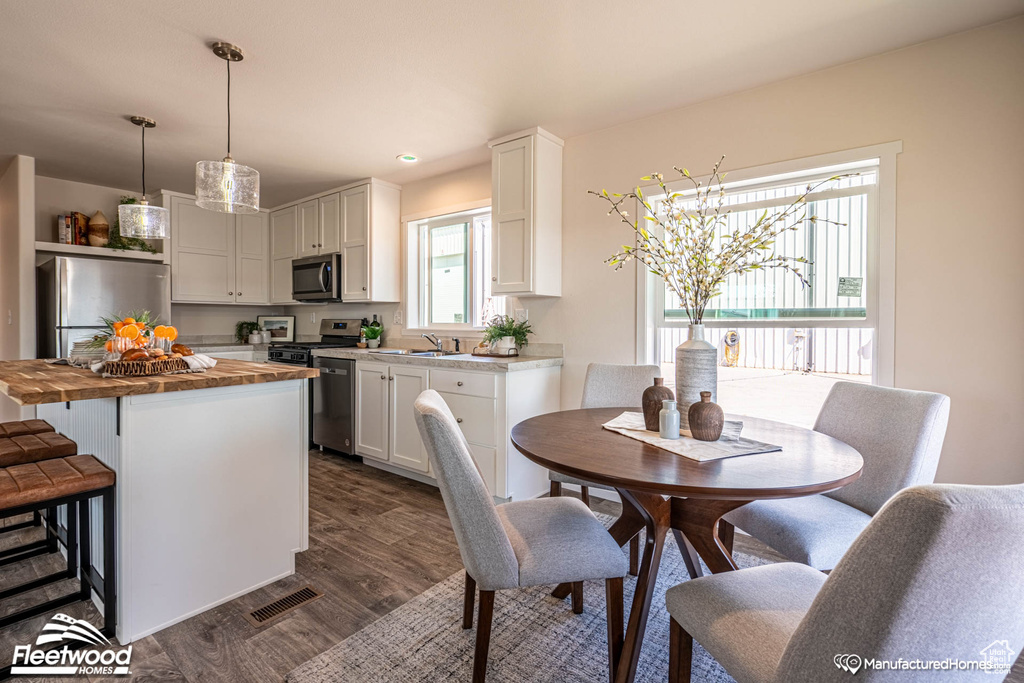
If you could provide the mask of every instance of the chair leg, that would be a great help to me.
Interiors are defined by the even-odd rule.
[[[690,683],[692,662],[693,638],[678,623],[675,619],[670,617],[669,679],[669,683]]]
[[[562,488],[561,482],[555,481],[550,481],[550,486],[549,497],[557,497],[561,496],[561,492]]]
[[[82,577],[80,581],[80,600],[87,602],[92,600],[92,586],[85,576],[92,570],[91,530],[90,511],[91,499],[85,499],[78,502],[79,519],[81,530],[79,547],[80,551],[80,565],[82,569]]]
[[[589,487],[585,486],[581,486],[581,499],[584,504],[588,507],[590,507],[590,502]]]
[[[463,625],[463,629],[471,629],[473,625],[473,613],[476,589],[476,580],[472,578],[467,571],[465,575],[465,593],[464,602]]]
[[[488,652],[493,613],[494,599],[495,595],[494,591],[480,591],[480,599],[473,668],[473,683],[484,683],[486,677]]]
[[[583,582],[572,582],[572,609],[574,614],[583,614]]]
[[[730,555],[733,553],[734,533],[735,526],[724,519],[719,519],[718,532],[719,538],[727,551]]]
[[[613,683],[621,655],[623,643],[623,578],[606,579],[607,627],[607,636],[609,652],[610,683]]]
[[[639,570],[639,534],[635,534],[630,540],[629,545],[629,574],[632,576],[638,576]]]

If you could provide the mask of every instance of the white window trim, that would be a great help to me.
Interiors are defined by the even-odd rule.
[[[491,199],[487,198],[401,216],[402,282],[403,301],[402,306],[404,320],[407,326],[403,327],[403,333],[414,333],[413,336],[428,332],[457,334],[461,338],[482,339],[484,327],[474,327],[469,324],[442,324],[423,326],[419,320],[419,299],[418,278],[410,278],[412,268],[411,259],[410,228],[409,224],[444,215],[460,213],[491,207]],[[413,320],[417,324],[409,325]],[[418,272],[419,263],[415,266]]]
[[[796,175],[813,169],[878,159],[877,198],[877,239],[869,247],[867,267],[877,272],[877,286],[868,294],[874,298],[869,309],[875,312],[875,345],[872,356],[872,384],[894,387],[895,363],[896,167],[897,155],[902,152],[902,140],[792,160],[727,172],[729,184],[772,176]],[[653,353],[654,339],[657,332],[652,323],[657,312],[654,307],[661,298],[654,287],[660,281],[633,262],[636,281],[636,363],[646,363]],[[754,320],[747,326],[768,327],[793,327],[796,321],[788,320]],[[833,327],[855,327],[865,325],[861,320],[836,321]],[[656,184],[640,187],[645,195],[660,194],[661,190]],[[634,215],[641,215],[642,207],[636,206]],[[698,178],[707,183],[708,177]]]

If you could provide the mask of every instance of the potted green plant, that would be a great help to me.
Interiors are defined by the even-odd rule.
[[[361,328],[362,334],[366,341],[368,348],[377,348],[380,346],[381,336],[383,332],[383,326],[365,326]]]
[[[255,341],[252,340],[252,334],[262,332],[262,327],[255,321],[240,321],[236,323],[235,332],[235,338],[240,343],[259,343],[259,340]]]
[[[484,334],[485,341],[495,350],[499,352],[505,352],[512,349],[518,349],[528,344],[528,335],[532,333],[532,329],[527,320],[517,322],[512,316],[504,315],[498,315],[490,320]]]

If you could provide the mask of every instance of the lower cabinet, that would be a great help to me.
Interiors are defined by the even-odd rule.
[[[356,366],[356,452],[363,456],[385,461],[397,466],[425,473],[429,470],[428,457],[415,421],[414,403],[419,394],[428,388],[429,371],[425,368],[396,366],[380,363],[359,361]]]
[[[360,360],[356,364],[356,452],[370,460],[387,463],[380,466],[398,473],[409,471],[434,476],[415,421],[414,404],[419,394],[428,388],[436,390],[448,405],[468,443],[470,452],[490,492],[498,498],[521,499],[536,496],[548,490],[547,471],[522,456],[511,443],[508,433],[515,424],[532,416],[558,410],[560,397],[560,367],[554,366],[514,372],[471,371]]]

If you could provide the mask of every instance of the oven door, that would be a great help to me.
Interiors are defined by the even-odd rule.
[[[326,255],[292,260],[292,297],[298,301],[340,301],[340,259],[338,254]]]

